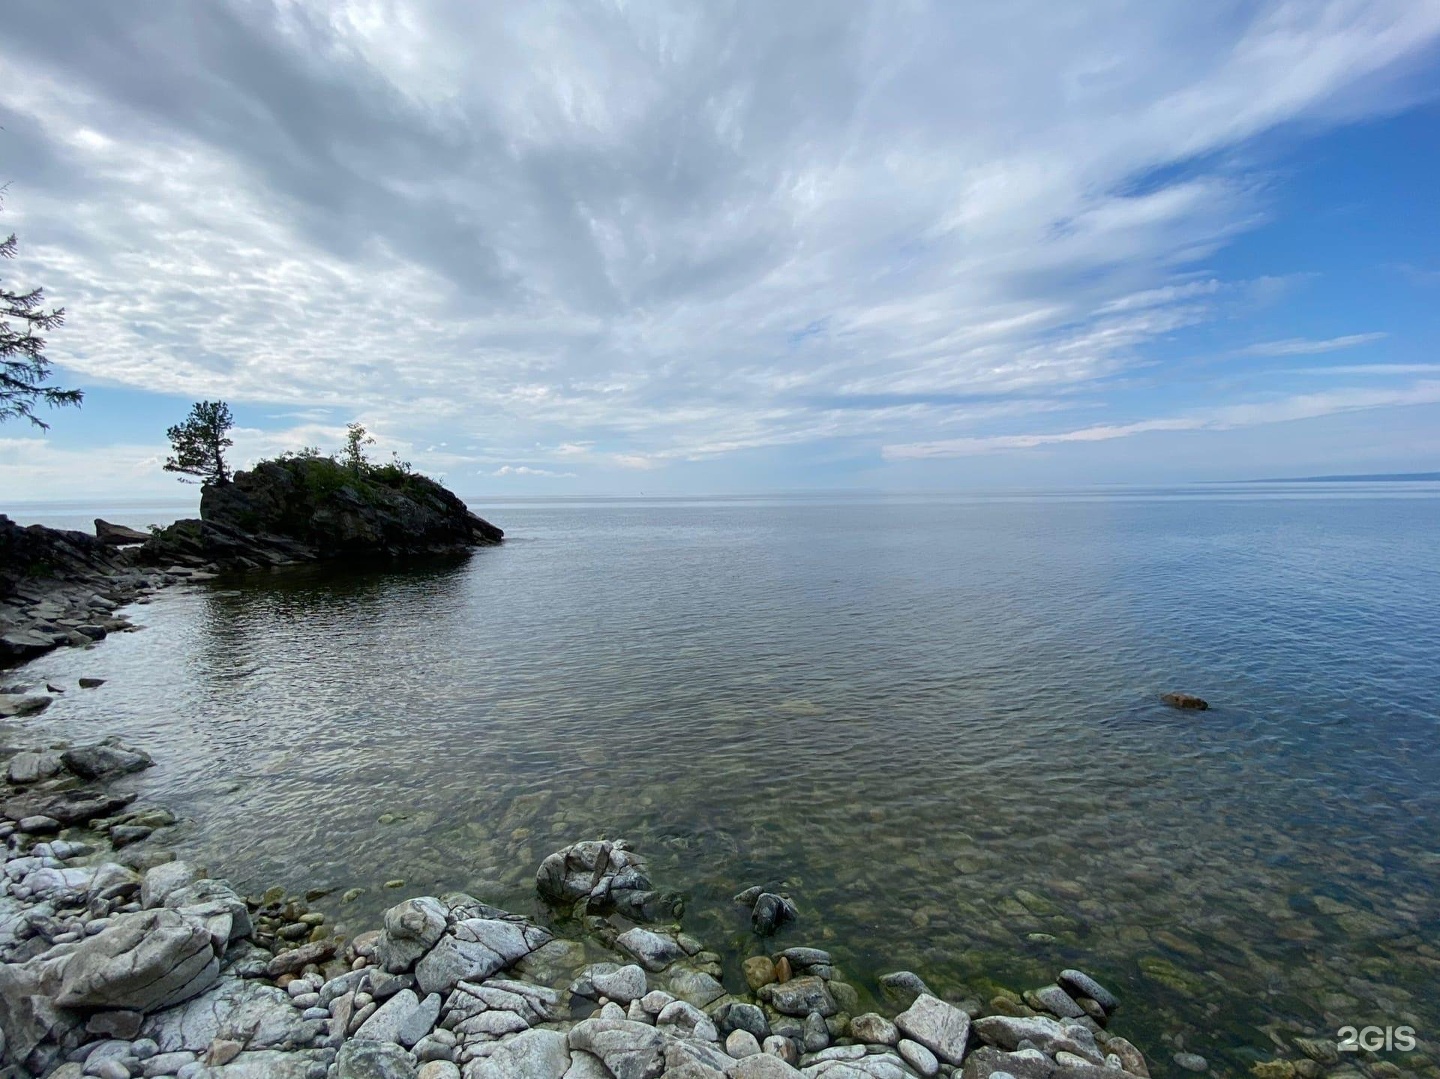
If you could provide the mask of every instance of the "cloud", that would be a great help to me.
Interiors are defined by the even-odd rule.
[[[1401,390],[1343,389],[1260,402],[1231,405],[1175,417],[1143,420],[1124,424],[1107,424],[1060,432],[961,438],[929,442],[887,445],[882,452],[885,459],[893,461],[972,456],[1064,444],[1108,441],[1156,432],[1223,430],[1292,421],[1378,408],[1440,403],[1440,381],[1423,381]]]
[[[946,439],[984,419],[977,401],[1049,412],[1151,363],[1157,342],[1219,317],[1247,288],[1204,269],[1210,254],[1262,219],[1274,192],[1237,152],[1276,127],[1380,113],[1414,97],[1407,80],[1440,38],[1440,4],[1326,2],[1185,6],[1122,0],[1096,8],[944,5],[475,5],[454,0],[221,0],[199,5],[18,0],[0,47],[0,137],[14,181],[6,207],[25,243],[17,269],[71,312],[50,351],[80,383],[256,404],[333,442],[327,420],[361,413],[398,448],[436,445],[416,462],[469,470],[516,461],[635,471],[754,450],[851,440],[857,447]],[[1274,341],[1253,355],[1303,355],[1379,339],[1362,333],[1328,342]],[[1249,289],[1258,303],[1287,288],[1281,267]]]
[[[560,472],[526,466],[516,466],[506,465],[485,474],[497,477],[517,476],[553,478],[573,478],[576,474],[572,472]]]
[[[1385,339],[1388,335],[1383,332],[1371,332],[1342,336],[1323,340],[1289,339],[1251,345],[1243,350],[1245,355],[1277,357],[1321,354],[1370,344]]]

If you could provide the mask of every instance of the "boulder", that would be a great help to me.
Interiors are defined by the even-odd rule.
[[[226,975],[202,993],[181,1004],[149,1015],[142,1028],[142,1035],[155,1041],[162,1052],[206,1052],[215,1041],[237,1041],[248,1050],[286,1049],[309,1046],[324,1025],[322,1021],[306,1021],[291,1002],[286,992],[273,986]]]
[[[752,929],[757,935],[764,936],[772,935],[783,925],[798,918],[798,911],[794,903],[785,897],[769,892],[758,895],[752,910]]]
[[[448,993],[460,981],[482,980],[508,967],[551,939],[547,932],[533,925],[493,919],[469,919],[456,923],[451,935],[443,936],[415,967],[417,984],[424,993]]]
[[[0,718],[20,717],[37,714],[47,708],[52,703],[53,697],[41,694],[0,694]],[[53,647],[53,642],[48,642],[43,650]]]
[[[158,566],[197,558],[217,565],[240,568],[319,559],[369,557],[388,559],[465,551],[477,545],[500,543],[504,532],[470,512],[465,503],[439,483],[395,466],[370,466],[358,471],[330,458],[318,456],[268,460],[222,484],[206,484],[201,491],[200,518],[179,521],[147,538],[139,557]]]
[[[373,1041],[350,1041],[341,1046],[335,1061],[333,1074],[336,1079],[416,1079],[417,1069],[412,1057],[403,1049],[394,1043]]]
[[[686,957],[687,953],[674,938],[639,927],[633,927],[616,938],[617,946],[637,959],[647,970],[656,972],[664,970],[670,963]]]
[[[1062,1051],[1072,1053],[1096,1064],[1104,1064],[1104,1055],[1098,1049],[1093,1033],[1078,1022],[1062,1023],[1044,1016],[1018,1017],[996,1015],[974,1020],[973,1027],[976,1034],[985,1044],[1012,1051],[1024,1040],[1050,1056]]]
[[[970,1016],[962,1010],[931,995],[923,994],[918,996],[910,1008],[896,1017],[895,1026],[908,1037],[926,1048],[944,1063],[959,1064],[963,1058],[971,1024]]]
[[[1208,710],[1209,706],[1208,702],[1201,698],[1191,694],[1179,692],[1171,692],[1161,695],[1161,701],[1169,706],[1182,710]]]
[[[150,533],[134,529],[127,526],[115,524],[96,518],[94,524],[96,537],[104,544],[117,547],[144,544],[150,537]]]
[[[1118,1006],[1119,1002],[1115,995],[1086,973],[1075,969],[1061,970],[1058,980],[1059,984],[1075,997],[1087,997],[1095,1001],[1107,1013],[1113,1012]]]
[[[63,1007],[120,1008],[149,1012],[173,1005],[201,993],[218,978],[220,951],[205,921],[174,910],[162,909],[117,915],[103,931],[80,942],[69,957],[56,1001]]]
[[[675,893],[658,891],[653,888],[641,857],[619,841],[581,841],[552,854],[542,862],[536,874],[537,891],[547,903],[578,914],[607,915],[618,912],[632,921],[651,922],[678,917],[683,907],[682,898]]]
[[[571,1066],[570,1048],[565,1034],[552,1030],[540,1028],[526,1031],[501,1042],[497,1050],[484,1060],[471,1065],[467,1071],[467,1079],[562,1079]],[[649,1032],[654,1036],[653,1029],[646,1027]]]
[[[145,769],[153,765],[153,760],[146,752],[130,749],[117,743],[103,742],[67,750],[62,753],[62,761],[67,769],[80,778],[89,780],[104,779]]]
[[[823,1017],[835,1015],[838,1008],[824,980],[818,977],[807,975],[781,983],[772,983],[761,988],[757,994],[762,1001],[784,1015],[803,1018],[816,1011]]]
[[[7,777],[9,782],[16,785],[24,785],[38,782],[57,775],[64,771],[64,765],[60,753],[51,751],[22,751],[10,759],[7,770]]]
[[[588,1052],[601,1059],[615,1079],[654,1079],[665,1070],[666,1037],[653,1027],[623,1019],[592,1018],[580,1022],[569,1031],[568,1042],[570,1049]]]

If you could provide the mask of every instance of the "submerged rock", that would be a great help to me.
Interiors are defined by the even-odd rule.
[[[1209,706],[1208,702],[1201,698],[1192,694],[1177,692],[1169,692],[1161,696],[1162,702],[1172,707],[1182,710],[1208,710]]]

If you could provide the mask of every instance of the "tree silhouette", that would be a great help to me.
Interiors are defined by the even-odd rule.
[[[184,477],[195,476],[203,484],[223,484],[229,481],[230,475],[223,452],[234,444],[227,434],[233,427],[233,419],[227,403],[220,401],[202,401],[193,405],[190,413],[183,423],[170,427],[166,432],[175,453],[163,465],[165,471],[181,473],[181,482],[198,482]]]
[[[43,430],[50,426],[34,414],[34,407],[41,402],[51,407],[80,406],[84,392],[45,384],[50,375],[50,363],[44,354],[45,340],[42,333],[58,327],[64,322],[64,308],[43,309],[43,289],[37,287],[23,294],[0,287],[0,422],[20,417]],[[0,259],[14,259],[18,239],[12,234],[0,243]]]

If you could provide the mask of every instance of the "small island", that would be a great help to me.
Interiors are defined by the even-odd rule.
[[[463,555],[476,547],[502,543],[504,531],[473,513],[457,495],[397,457],[381,464],[368,461],[364,448],[373,442],[361,424],[350,424],[345,449],[330,456],[313,447],[267,460],[232,474],[225,459],[232,419],[225,402],[198,402],[185,422],[168,430],[174,453],[164,468],[201,485],[200,515],[146,533],[96,519],[96,534],[19,525],[0,514],[0,665],[28,660],[62,645],[85,646],[132,625],[117,609],[166,584],[227,573],[322,561],[340,561],[369,566],[425,557]]]

